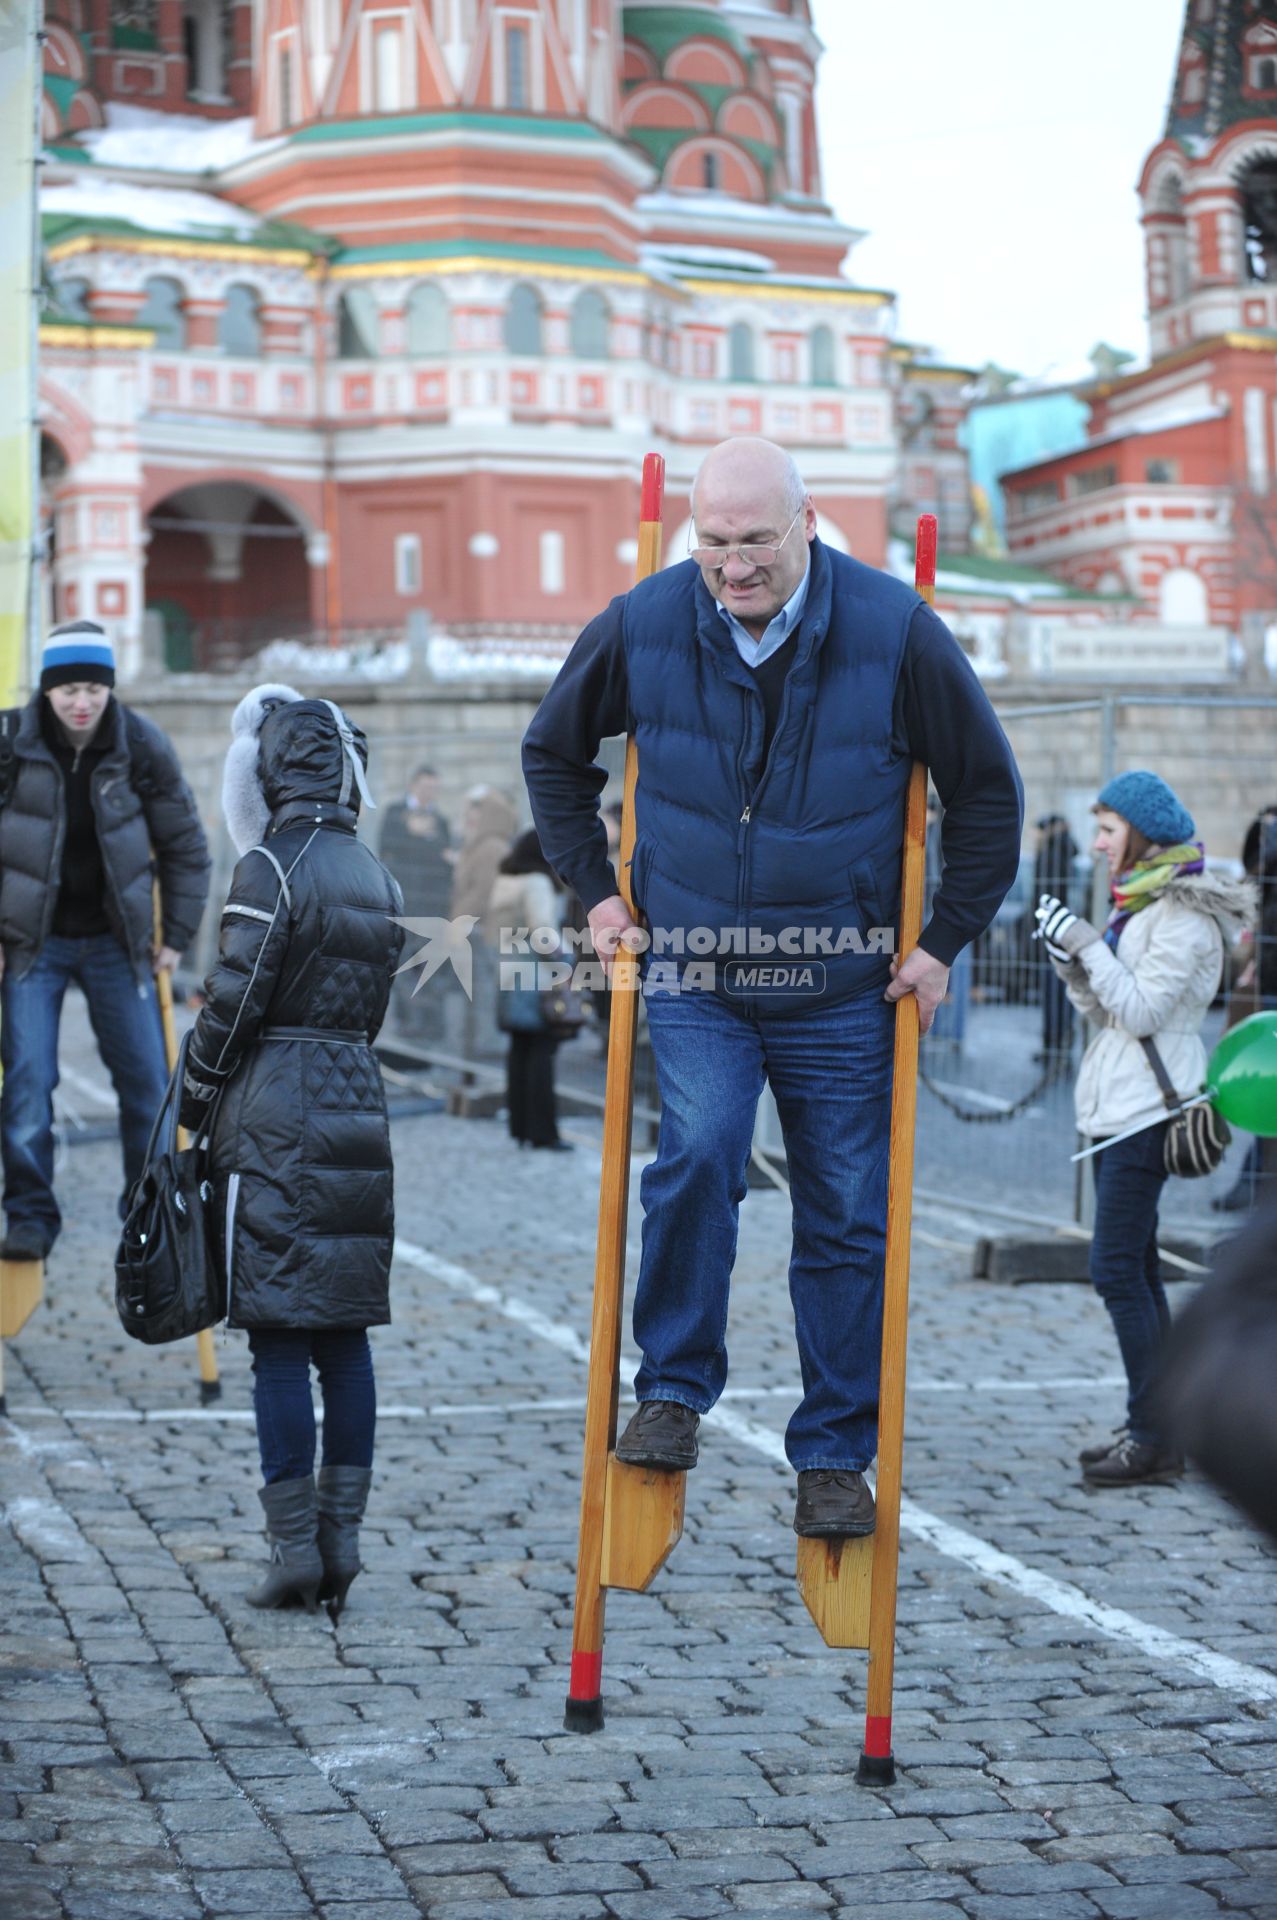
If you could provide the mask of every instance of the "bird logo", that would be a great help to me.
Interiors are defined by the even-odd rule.
[[[424,943],[396,969],[396,977],[414,967],[420,967],[420,976],[413,988],[413,998],[445,964],[450,964],[466,996],[473,999],[473,953],[469,937],[478,920],[475,915],[462,915],[451,920],[435,916],[412,917],[390,916],[395,922]]]

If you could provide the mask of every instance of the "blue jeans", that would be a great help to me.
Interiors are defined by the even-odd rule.
[[[52,1246],[62,1222],[53,1191],[54,1150],[52,1097],[59,1080],[58,1047],[61,1010],[68,985],[74,980],[84,992],[94,1035],[118,1096],[125,1194],[142,1171],[150,1132],[169,1077],[155,987],[149,977],[141,982],[125,949],[111,934],[76,939],[49,935],[29,972],[17,979],[7,969],[0,987],[0,1059],[3,1065],[3,1091],[0,1097],[0,1136],[4,1173],[4,1206],[10,1226],[33,1226]]]
[[[332,1329],[256,1328],[248,1333],[254,1377],[254,1404],[263,1477],[266,1484],[310,1476],[315,1468],[316,1428],[310,1381],[311,1361],[318,1371],[324,1410],[323,1465],[370,1468],[373,1460],[376,1412],[375,1381],[367,1333],[362,1329]]]
[[[788,1157],[793,1233],[789,1280],[804,1391],[786,1434],[786,1453],[794,1468],[865,1469],[876,1452],[894,1010],[875,993],[811,1011],[758,1018],[709,993],[648,989],[645,1004],[663,1111],[657,1157],[642,1173],[642,1255],[634,1309],[634,1334],[644,1356],[634,1383],[638,1400],[671,1399],[703,1413],[715,1404],[726,1382],[728,1296],[757,1104],[765,1079],[775,1095]]]
[[[1094,1157],[1096,1202],[1090,1265],[1092,1283],[1107,1307],[1117,1338],[1128,1381],[1128,1426],[1134,1440],[1146,1443],[1161,1443],[1152,1409],[1152,1388],[1171,1317],[1160,1275],[1157,1248],[1158,1203],[1166,1177],[1163,1154],[1167,1123],[1161,1122],[1107,1148]]]

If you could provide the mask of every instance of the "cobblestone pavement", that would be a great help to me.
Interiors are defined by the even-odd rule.
[[[395,1327],[374,1334],[382,1413],[363,1574],[342,1620],[252,1612],[242,1598],[263,1556],[244,1338],[218,1339],[225,1399],[200,1412],[192,1347],[147,1352],[120,1335],[107,1289],[116,1152],[107,1142],[75,1149],[60,1179],[69,1223],[50,1270],[46,1302],[5,1352],[10,1419],[0,1437],[0,1915],[5,1920],[187,1920],[219,1915],[340,1920],[688,1920],[841,1913],[895,1920],[1190,1920],[1213,1913],[1277,1917],[1277,1587],[1269,1549],[1202,1482],[1094,1496],[1079,1485],[1075,1448],[1120,1417],[1117,1357],[1102,1309],[1082,1286],[1002,1290],[971,1279],[967,1227],[929,1211],[916,1249],[895,1727],[898,1785],[874,1792],[853,1784],[865,1708],[865,1655],[823,1648],[794,1589],[791,1481],[779,1445],[797,1379],[784,1284],[787,1209],[780,1194],[750,1194],[733,1303],[731,1390],[705,1427],[683,1541],[648,1595],[609,1597],[605,1731],[588,1739],[563,1733],[598,1160],[590,1123],[573,1123],[575,1155],[518,1155],[495,1124],[428,1116],[395,1122],[401,1244],[394,1285]]]

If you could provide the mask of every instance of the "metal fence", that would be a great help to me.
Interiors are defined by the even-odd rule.
[[[1091,860],[1092,803],[1108,776],[1132,765],[1152,766],[1167,778],[1195,815],[1211,862],[1239,872],[1243,836],[1254,813],[1277,800],[1277,699],[1117,695],[1006,708],[1000,712],[1027,788],[1026,838],[1016,883],[992,925],[953,968],[950,996],[922,1050],[918,1138],[918,1183],[961,1209],[999,1208],[1026,1222],[1087,1220],[1090,1180],[1069,1163],[1076,1146],[1072,1092],[1087,1030],[1066,1003],[1039,944],[1031,940],[1041,833],[1034,823],[1056,815],[1065,837],[1047,865],[1076,907],[1101,925],[1107,911],[1107,875]],[[380,810],[364,823],[370,843],[378,845],[385,808],[401,797],[406,776],[421,762],[435,767],[455,837],[460,834],[465,796],[479,765],[528,817],[519,766],[519,733],[484,723],[480,706],[471,725],[426,735],[394,732],[373,740],[371,783]],[[1209,1202],[1232,1185],[1248,1143],[1238,1141],[1221,1171],[1206,1181],[1170,1183],[1163,1210],[1171,1224],[1204,1225],[1215,1219]],[[441,1049],[495,1075],[504,1046],[491,1020],[465,1020],[454,1008]],[[591,1105],[602,1091],[602,1034],[585,1036],[560,1051],[560,1083]],[[207,807],[214,828],[214,901],[224,897],[235,857],[217,808]],[[220,740],[200,749],[187,766],[198,791],[215,792],[223,754]],[[218,918],[211,912],[189,963],[194,978],[211,964]],[[1228,979],[1203,1033],[1208,1049],[1223,1028],[1230,1004]],[[604,754],[619,779],[622,742],[608,742]],[[930,881],[934,889],[939,838],[932,833]],[[654,1105],[654,1089],[645,1074],[639,1100]],[[775,1124],[764,1116],[762,1131],[772,1147]]]

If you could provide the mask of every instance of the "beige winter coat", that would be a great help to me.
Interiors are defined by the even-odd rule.
[[[484,921],[484,933],[489,942],[505,951],[512,950],[507,941],[522,928],[529,933],[535,929],[550,928],[559,934],[562,924],[562,900],[549,876],[538,871],[519,875],[498,873],[493,884]]]
[[[1149,906],[1132,914],[1121,932],[1116,953],[1101,939],[1092,938],[1065,964],[1056,964],[1074,1006],[1101,1028],[1086,1047],[1074,1093],[1078,1130],[1091,1137],[1107,1136],[1163,1117],[1166,1111],[1152,1070],[1139,1041],[1144,1035],[1153,1038],[1177,1091],[1188,1098],[1201,1090],[1207,1060],[1199,1029],[1219,987],[1225,950],[1232,945],[1253,911],[1253,892],[1245,883],[1207,873],[1174,879]],[[1085,923],[1079,923],[1065,938],[1082,938]]]

